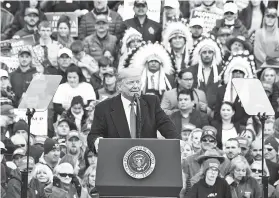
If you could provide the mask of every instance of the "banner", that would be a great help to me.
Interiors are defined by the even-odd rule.
[[[73,12],[48,12],[50,13],[45,13],[47,20],[51,22],[53,30],[53,32],[57,32],[57,23],[61,15],[66,15],[70,18],[71,30],[71,36],[73,37],[77,37],[78,35],[78,19],[77,15]]]
[[[210,32],[216,25],[216,20],[224,18],[223,17],[223,15],[215,13],[208,12],[204,11],[193,10],[191,17],[192,18],[202,18],[204,22],[204,25],[203,32],[206,33]]]
[[[17,56],[19,51],[24,47],[30,47],[30,50],[32,46],[35,45],[36,42],[35,41],[34,35],[29,35],[27,36],[22,37],[19,39],[14,39],[1,41],[0,43],[11,43],[12,48],[11,53],[13,55]]]
[[[33,135],[42,135],[47,136],[48,126],[48,111],[43,111],[45,112],[35,112],[33,118],[31,119],[31,123],[30,130]],[[26,111],[21,110],[17,109],[14,109],[16,116],[15,120],[17,121],[20,119],[22,119],[26,121],[27,124],[28,122],[26,114]]]
[[[147,1],[148,6],[148,10],[147,14],[148,18],[157,22],[160,23],[160,18],[161,4],[161,0],[153,0],[151,1]],[[134,0],[125,0],[124,3],[124,7],[123,20],[126,20],[134,17],[135,14],[133,9],[134,5]]]

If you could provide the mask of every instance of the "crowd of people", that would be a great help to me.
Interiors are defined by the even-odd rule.
[[[150,19],[147,13],[152,2],[145,0],[135,0],[133,4],[134,18],[123,20],[125,12],[124,1],[71,1],[28,0],[30,1],[1,1],[1,93],[0,97],[1,107],[1,198],[21,198],[22,171],[28,171],[28,198],[46,197],[57,198],[94,198],[99,196],[95,183],[98,154],[99,137],[121,137],[115,132],[116,128],[130,131],[124,137],[136,137],[132,128],[132,123],[127,114],[132,115],[130,111],[126,93],[133,92],[134,87],[139,87],[142,99],[147,101],[147,112],[151,115],[142,129],[152,128],[157,133],[149,135],[149,131],[142,131],[144,137],[171,138],[180,139],[183,188],[177,197],[202,198],[208,197],[223,198],[263,198],[262,175],[268,176],[268,198],[279,198],[279,77],[279,31],[278,26],[279,8],[278,1],[268,1],[254,0],[249,1],[211,0],[187,1],[161,0],[160,22]],[[27,144],[29,127],[25,120],[17,119],[16,110],[23,99],[33,78],[44,75],[61,75],[62,80],[47,110],[47,134],[41,135],[30,134],[30,145]],[[275,116],[267,116],[264,126],[258,116],[248,115],[232,83],[233,78],[259,79],[275,112]],[[108,122],[109,116],[116,120],[121,115],[116,113],[107,114],[111,105],[115,105],[115,113],[121,105],[121,99],[126,115],[121,111],[125,121],[120,123]],[[22,46],[17,52],[13,43],[33,35],[34,44]],[[66,13],[74,13],[78,20],[78,34],[74,37],[71,32],[72,20]],[[58,20],[54,31],[53,23],[47,19],[47,12],[63,13]],[[198,17],[193,13],[201,13],[216,17],[211,30],[209,19],[202,15]],[[126,82],[126,78],[138,76],[140,70],[140,79]],[[29,154],[29,169],[27,169],[27,154]],[[251,105],[255,105],[253,99],[249,98]]]

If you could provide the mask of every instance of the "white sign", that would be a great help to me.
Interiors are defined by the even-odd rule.
[[[35,112],[33,117],[31,120],[31,129],[30,127],[31,134],[36,135],[38,135],[43,136],[41,135],[47,136],[48,128],[48,112],[47,110],[43,112]],[[24,110],[15,109],[14,111],[16,115],[17,115],[15,120],[17,121],[20,119],[22,119],[26,121],[27,124],[28,122],[26,114],[26,111]]]
[[[18,68],[19,64],[19,61],[17,56],[13,56],[15,57],[0,57],[0,61],[6,64],[8,68],[8,72],[10,73],[14,71]]]
[[[157,22],[160,23],[160,18],[161,4],[161,0],[153,0],[151,1],[147,1],[148,6],[148,10],[147,14],[148,18]],[[123,20],[126,20],[134,17],[135,14],[133,9],[135,0],[125,0],[124,3],[124,9],[123,16]]]

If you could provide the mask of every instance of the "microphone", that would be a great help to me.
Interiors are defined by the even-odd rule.
[[[135,95],[134,93],[134,100],[136,103],[137,112],[136,121],[137,121],[136,124],[136,138],[141,138],[141,128],[142,124],[141,111],[140,102],[139,98],[140,100],[140,95],[136,93]]]

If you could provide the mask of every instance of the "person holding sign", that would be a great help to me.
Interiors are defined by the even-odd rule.
[[[124,21],[123,26],[124,29],[131,27],[135,29],[141,33],[144,41],[149,41],[149,40],[153,43],[156,41],[161,41],[161,36],[162,28],[160,24],[152,20],[147,17],[148,5],[146,0],[135,0],[133,9],[135,13],[135,17]]]

